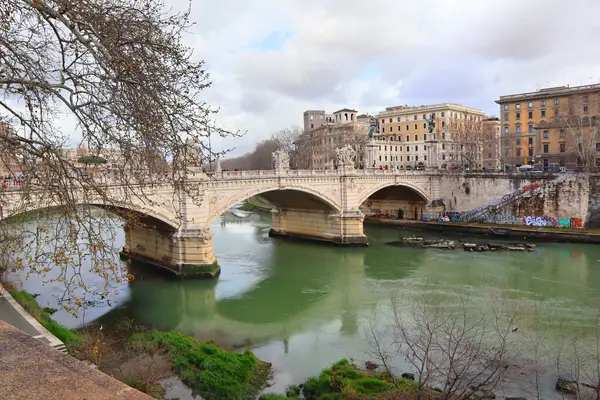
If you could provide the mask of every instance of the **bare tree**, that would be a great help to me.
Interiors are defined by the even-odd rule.
[[[285,151],[290,156],[290,168],[294,169],[307,168],[304,155],[301,149],[300,143],[304,133],[303,129],[297,126],[286,128],[272,134],[271,139],[277,143],[279,149]]]
[[[471,310],[464,300],[450,308],[448,304],[442,305],[442,299],[412,299],[405,303],[394,297],[391,302],[391,312],[389,318],[393,332],[391,342],[395,348],[386,347],[385,343],[389,343],[379,330],[372,329],[368,332],[370,353],[385,365],[389,365],[390,357],[397,353],[401,353],[416,372],[417,384],[417,399],[424,398],[427,387],[435,385],[441,386],[443,399],[459,399],[468,398],[478,392],[488,392],[494,389],[502,377],[506,367],[504,359],[507,352],[507,345],[516,314],[514,310],[507,312],[500,301],[496,298],[489,302],[489,307],[484,310]]]
[[[483,150],[484,146],[492,139],[485,132],[482,121],[467,119],[458,119],[454,118],[449,120],[448,127],[448,134],[442,142],[445,144],[446,152],[449,158],[448,162],[453,165],[462,166],[466,168],[478,168],[482,162]]]
[[[563,148],[559,150],[564,153],[567,161],[570,166],[576,168],[581,168],[589,172],[593,172],[597,171],[599,166],[597,161],[600,148],[600,99],[596,94],[591,100],[587,94],[577,94],[570,97],[566,103],[564,100],[558,110],[558,115],[556,115],[546,123],[541,125],[543,130],[552,129],[558,130],[559,140]]]
[[[159,0],[5,0],[0,3],[0,117],[1,125],[0,148],[12,157],[8,173],[18,182],[21,193],[21,211],[30,210],[32,198],[43,198],[48,206],[60,206],[60,220],[64,221],[68,234],[52,243],[52,226],[42,227],[42,216],[28,237],[35,241],[43,236],[48,247],[43,252],[54,252],[54,263],[60,271],[52,280],[62,280],[66,287],[65,299],[74,302],[74,288],[86,287],[80,272],[84,260],[89,260],[92,271],[101,270],[105,274],[107,285],[99,290],[86,289],[88,295],[100,297],[109,289],[108,281],[127,278],[126,271],[109,257],[115,250],[107,240],[102,219],[92,212],[80,209],[79,205],[99,196],[105,205],[121,209],[136,209],[130,204],[133,198],[148,201],[148,194],[155,189],[166,172],[176,189],[175,203],[183,192],[196,201],[201,199],[186,179],[196,163],[185,141],[192,140],[204,160],[214,157],[205,141],[209,134],[224,136],[232,134],[213,123],[214,111],[201,99],[201,91],[211,84],[203,63],[194,61],[191,49],[182,42],[182,34],[190,25],[189,12],[173,13],[167,11]],[[84,143],[92,155],[113,154],[110,166],[97,166],[95,176],[81,172],[79,164],[69,156],[68,149]],[[0,192],[0,212],[18,214],[9,191]],[[50,267],[30,253],[20,264],[33,271],[42,271]],[[117,202],[108,184],[116,181],[122,188]],[[8,222],[2,221],[0,229],[8,230]],[[128,213],[127,218],[133,218],[138,214]]]

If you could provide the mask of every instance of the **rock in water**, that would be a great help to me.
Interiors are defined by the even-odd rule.
[[[413,373],[404,373],[400,376],[405,379],[414,381],[415,379],[415,374]]]
[[[578,387],[577,382],[560,377],[559,377],[556,382],[556,383],[555,387],[557,391],[568,394],[576,394],[577,392]]]

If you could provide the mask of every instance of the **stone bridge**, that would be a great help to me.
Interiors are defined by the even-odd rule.
[[[359,170],[354,168],[353,151],[347,147],[338,151],[338,170],[290,170],[287,155],[281,152],[274,153],[274,169],[262,171],[219,171],[209,175],[200,172],[189,178],[191,190],[181,191],[168,182],[159,183],[145,189],[145,199],[130,195],[125,187],[117,184],[107,184],[108,201],[98,195],[83,193],[74,195],[82,205],[130,209],[152,223],[141,224],[126,223],[126,256],[165,267],[181,276],[208,275],[214,276],[219,270],[213,253],[211,224],[213,220],[238,203],[258,194],[274,206],[271,235],[289,236],[344,245],[367,245],[367,239],[363,231],[364,216],[359,207],[373,196],[402,202],[408,211],[403,217],[419,219],[425,211],[440,208],[440,174],[436,172],[415,171]],[[47,198],[41,186],[38,190],[24,194],[17,189],[5,194],[8,204],[2,208],[2,219],[24,212],[49,207],[61,207],[60,200]]]

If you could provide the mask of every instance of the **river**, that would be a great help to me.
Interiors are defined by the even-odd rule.
[[[226,346],[249,346],[259,358],[273,363],[275,370],[274,385],[269,391],[281,392],[289,383],[298,383],[345,356],[365,362],[365,326],[375,307],[387,302],[392,295],[413,294],[456,296],[467,299],[471,305],[482,305],[492,292],[512,301],[533,301],[541,312],[541,326],[547,336],[545,340],[552,341],[564,334],[587,335],[592,331],[600,302],[600,247],[591,245],[538,243],[534,252],[505,252],[481,253],[393,247],[386,243],[414,233],[420,236],[435,237],[440,235],[369,224],[365,229],[370,245],[366,248],[345,248],[269,237],[270,214],[255,214],[242,218],[228,213],[216,220],[212,227],[214,251],[223,272],[217,281],[180,280],[169,278],[147,267],[134,266],[135,280],[129,284],[115,285],[119,292],[109,304],[89,309],[77,316],[61,311],[53,315],[57,321],[70,327],[79,327],[100,317],[105,318],[118,306],[139,323],[161,329],[187,332],[202,340],[213,339]],[[55,296],[61,292],[60,285],[44,284],[40,277],[13,273],[6,278],[21,283],[26,291],[40,294],[38,301],[43,306],[57,307]],[[526,387],[528,374],[524,373],[505,384],[513,389]],[[548,393],[544,398],[552,398],[553,374],[544,380]],[[121,229],[115,238],[117,246],[125,240]],[[91,284],[101,282],[89,272],[87,278]],[[405,371],[408,367],[400,361],[398,368]],[[524,335],[527,328],[521,326],[520,335]]]

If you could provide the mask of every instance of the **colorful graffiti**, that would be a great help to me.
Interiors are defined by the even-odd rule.
[[[370,209],[371,215],[369,215],[376,218],[389,219],[398,219],[399,211],[398,209],[382,209],[372,208],[374,209]]]
[[[464,213],[453,211],[440,213],[435,219],[432,215],[428,214],[425,220],[425,212],[423,220],[427,222],[434,220],[438,222],[470,222],[486,224],[511,225],[522,226],[552,227],[575,228],[583,228],[583,220],[580,218],[559,218],[548,216],[531,216],[519,217],[508,215],[483,214],[472,218],[464,219]]]

